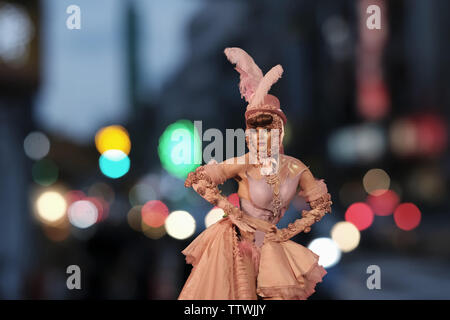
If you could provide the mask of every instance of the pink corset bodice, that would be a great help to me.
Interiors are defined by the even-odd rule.
[[[272,223],[277,224],[283,216],[285,212],[288,208],[291,201],[296,194],[297,188],[302,171],[292,177],[287,176],[284,180],[283,178],[280,185],[280,195],[282,208],[279,216],[275,216],[275,211],[272,205],[273,193],[273,187],[267,183],[264,178],[258,179],[253,178],[247,174],[249,187],[249,194],[250,200],[245,199],[241,199],[241,207],[244,212],[254,217],[268,221]]]

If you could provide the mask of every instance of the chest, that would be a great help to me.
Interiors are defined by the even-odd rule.
[[[268,209],[271,209],[273,197],[274,197],[274,189],[273,185],[268,183],[264,177],[260,179],[256,179],[251,177],[252,176],[247,175],[248,180],[249,194],[251,201],[260,207]],[[297,174],[296,176],[290,177],[288,176],[283,179],[280,179],[279,189],[279,193],[282,207],[287,208],[292,199],[296,193],[299,181],[301,174]]]

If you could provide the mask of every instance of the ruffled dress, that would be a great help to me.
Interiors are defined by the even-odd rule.
[[[192,241],[182,252],[185,256],[187,264],[192,264],[193,268],[179,295],[178,300],[247,300],[268,299],[303,300],[314,294],[316,285],[327,273],[323,267],[318,264],[319,256],[307,248],[291,240],[283,242],[270,241],[265,236],[282,216],[296,192],[296,188],[300,174],[284,181],[281,189],[282,201],[284,205],[281,216],[270,220],[270,194],[271,190],[264,186],[264,179],[249,179],[251,200],[241,199],[240,206],[245,215],[239,220],[230,216],[223,218],[205,230]]]

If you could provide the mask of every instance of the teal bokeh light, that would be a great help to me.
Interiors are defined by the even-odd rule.
[[[99,166],[102,173],[106,176],[113,179],[120,178],[128,172],[130,168],[130,160],[128,156],[124,152],[120,150],[108,150],[101,155],[99,159]]]

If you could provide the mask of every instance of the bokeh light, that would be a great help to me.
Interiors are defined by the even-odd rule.
[[[193,235],[195,231],[196,225],[195,219],[193,218],[191,214],[186,211],[180,210],[177,211],[173,211],[167,218],[165,222],[166,232],[172,237],[176,239],[183,240],[188,238]]]
[[[389,111],[390,107],[390,99],[388,91],[386,84],[381,80],[376,81],[358,81],[358,85],[357,104],[359,113],[367,120],[378,120],[386,116]]]
[[[374,218],[374,214],[371,208],[365,203],[359,202],[360,203],[355,203],[350,206],[346,211],[345,216],[345,220],[354,224],[359,231],[367,229],[373,222]]]
[[[418,140],[416,128],[414,124],[411,120],[407,119],[401,119],[393,122],[390,128],[390,142],[392,151],[399,156],[405,157],[413,154],[416,152],[418,144]]]
[[[10,67],[15,68],[23,68],[29,60],[31,55],[30,44],[36,33],[34,24],[23,4],[19,3],[11,3],[3,1],[0,4],[0,62],[5,63]]]
[[[368,195],[366,200],[367,204],[371,207],[375,215],[386,216],[392,214],[400,201],[399,197],[395,191],[391,190],[381,190],[383,191],[374,192],[379,195]]]
[[[429,113],[420,113],[403,119],[397,120],[393,123],[390,129],[390,141],[393,152],[399,156],[405,157],[408,156],[416,156],[433,157],[441,154],[446,150],[448,142],[448,126],[440,115]]]
[[[153,239],[154,240],[160,239],[162,237],[166,234],[166,230],[165,225],[160,226],[155,228],[147,225],[143,222],[142,223],[141,229],[142,227],[142,233],[149,238]]]
[[[39,218],[43,223],[47,224],[54,225],[64,218],[66,212],[67,206],[65,198],[58,192],[54,191],[45,191],[37,198],[36,205],[36,210]]]
[[[360,241],[360,233],[353,223],[343,221],[336,223],[333,227],[331,231],[331,237],[335,242],[338,246],[342,252],[349,252],[355,249],[358,245]]]
[[[42,159],[33,164],[32,169],[32,176],[34,181],[39,184],[43,186],[49,186],[55,183],[58,179],[59,169],[53,161],[49,159]]]
[[[411,203],[402,203],[395,209],[394,214],[394,220],[397,226],[401,229],[407,231],[415,229],[420,223],[421,219],[421,212],[415,204]]]
[[[373,124],[364,124],[354,128],[354,135],[355,143],[354,147],[356,148],[357,152],[357,160],[360,162],[370,162],[375,161],[381,158],[385,151],[387,142],[385,138],[384,129],[380,126]]]
[[[136,205],[138,206],[133,206],[128,212],[127,217],[127,221],[130,227],[134,230],[139,232],[142,231],[142,216],[141,211],[143,206],[141,205]]]
[[[24,140],[24,150],[26,155],[30,158],[34,160],[39,160],[45,157],[48,153],[50,149],[50,142],[46,135],[41,132],[30,132]]]
[[[376,169],[371,169],[364,175],[363,180],[363,184],[365,189],[367,193],[374,195],[379,195],[383,193],[390,188],[390,178],[388,174],[382,169],[374,168]]]
[[[327,146],[330,157],[334,162],[348,164],[365,162],[368,163],[379,159],[384,153],[386,149],[386,141],[383,128],[377,125],[371,124],[365,124],[357,126],[340,128],[331,134]]]
[[[443,117],[438,115],[432,114],[418,114],[415,118],[418,134],[418,152],[422,155],[427,157],[434,156],[441,154],[447,147],[448,134],[447,131],[447,126]]]
[[[96,206],[97,210],[97,221],[95,222],[99,222],[104,220],[107,218],[109,210],[109,205],[103,198],[99,197],[87,197],[83,199],[89,201]]]
[[[141,205],[145,204],[148,201],[152,200],[156,200],[156,193],[154,189],[151,185],[144,183],[138,183],[132,187],[129,192],[129,201],[132,206]]]
[[[148,226],[155,228],[157,228],[164,225],[165,221],[169,214],[169,210],[167,206],[163,202],[159,200],[150,200],[143,206],[141,211],[142,215],[142,221]]]
[[[119,125],[110,125],[112,126],[105,127],[101,129],[96,133],[95,140],[96,147],[100,154],[102,154],[109,150],[119,150],[128,155],[129,155],[131,148],[131,142],[127,130],[123,127]]]
[[[234,206],[240,208],[240,201],[239,197],[237,193],[234,193],[230,194],[227,198]]]
[[[194,127],[193,123],[187,120],[180,120],[167,127],[159,139],[158,154],[163,168],[172,175],[181,179],[186,178],[188,173],[192,171],[200,165],[202,158],[201,141],[197,129]]]
[[[330,157],[334,162],[339,163],[346,163],[346,164],[355,162],[357,159],[357,152],[355,147],[356,143],[355,142],[353,128],[341,128],[330,134],[327,147]]]
[[[91,201],[87,200],[78,200],[71,204],[68,209],[68,217],[71,224],[76,227],[81,229],[85,229],[91,226],[97,222],[98,215],[98,211],[96,206]]]
[[[424,167],[412,170],[412,171],[408,176],[406,184],[410,194],[420,200],[425,201],[429,203],[434,204],[446,198],[447,192],[445,175],[443,175],[440,169],[431,165],[430,167]]]
[[[319,255],[319,259],[318,264],[323,266],[325,268],[329,268],[335,265],[340,261],[341,255],[341,251],[336,243],[332,239],[325,237],[321,237],[323,238],[318,238],[313,240],[307,247],[316,254]]]
[[[205,218],[205,224],[206,228],[207,228],[222,219],[225,213],[224,213],[223,209],[222,209],[218,207],[214,207],[214,208],[210,210],[207,214]]]
[[[101,155],[99,159],[99,164],[101,172],[106,176],[114,179],[119,178],[126,174],[129,170],[130,166],[130,160],[128,156],[123,152],[119,150],[108,150]]]

